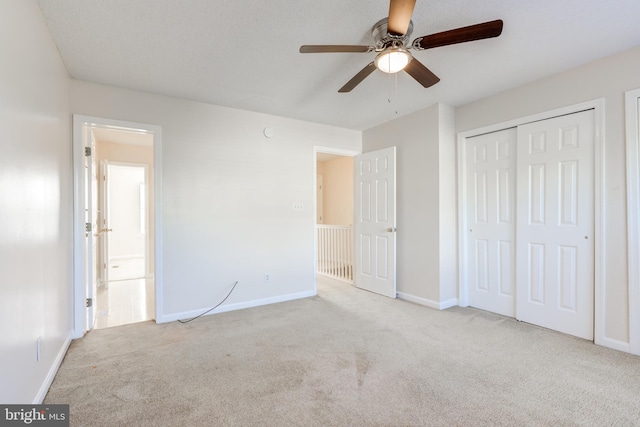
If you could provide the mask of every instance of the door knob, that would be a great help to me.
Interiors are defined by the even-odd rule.
[[[101,234],[103,232],[110,232],[113,230],[111,229],[104,228],[100,230]]]
[[[394,227],[390,227],[386,229],[386,232],[395,232],[396,230],[396,228]]]

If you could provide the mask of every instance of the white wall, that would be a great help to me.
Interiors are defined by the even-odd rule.
[[[455,304],[457,281],[455,211],[455,143],[453,123],[453,108],[438,104],[363,131],[363,153],[391,146],[397,146],[397,289],[400,296],[431,306],[441,308]]]
[[[72,80],[70,87],[72,113],[162,126],[163,142],[163,195],[164,283],[162,312],[158,317],[160,321],[179,318],[213,306],[223,298],[235,280],[240,282],[223,307],[238,307],[310,295],[314,292],[314,207],[313,145],[360,151],[362,135],[358,132],[283,118]],[[273,128],[275,135],[268,139],[262,134],[265,127]],[[293,202],[303,202],[303,212],[292,211]],[[264,273],[270,273],[270,284],[264,283]]]
[[[624,91],[640,88],[640,47],[632,49],[585,65],[461,107],[456,109],[456,128],[458,132],[466,131],[599,98],[604,98],[605,108],[604,162],[604,241],[599,243],[604,251],[604,295],[601,308],[605,327],[604,339],[617,344],[619,349],[629,342],[628,314],[627,239],[624,111]]]
[[[68,103],[68,76],[36,3],[22,0],[3,0],[0,4],[0,144],[0,270],[0,403],[32,403],[41,401],[70,341],[72,326],[72,205],[71,120]],[[41,337],[41,359],[36,363],[36,341]]]
[[[439,144],[438,169],[439,173],[439,231],[440,235],[439,246],[439,280],[439,302],[442,308],[457,305],[458,294],[457,203],[456,139],[453,130],[455,126],[455,109],[449,105],[439,104],[439,134],[438,138]]]

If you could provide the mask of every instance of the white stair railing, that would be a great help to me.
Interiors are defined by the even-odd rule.
[[[353,228],[350,226],[345,226],[316,224],[318,248],[317,273],[323,275],[351,283],[353,283]]]

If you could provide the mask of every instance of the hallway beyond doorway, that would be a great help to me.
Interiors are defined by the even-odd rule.
[[[97,313],[95,325],[95,329],[101,329],[154,319],[154,299],[153,295],[154,283],[152,279],[141,279],[110,281],[107,287],[101,285],[98,289],[97,300]]]

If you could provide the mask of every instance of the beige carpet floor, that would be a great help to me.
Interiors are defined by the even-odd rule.
[[[512,426],[640,426],[640,358],[594,345],[586,341],[474,309],[460,308],[438,311],[403,301],[378,296],[338,282],[322,281],[317,297],[203,317],[188,324],[147,322],[89,332],[85,338],[73,342],[44,403],[69,403],[72,426]]]

